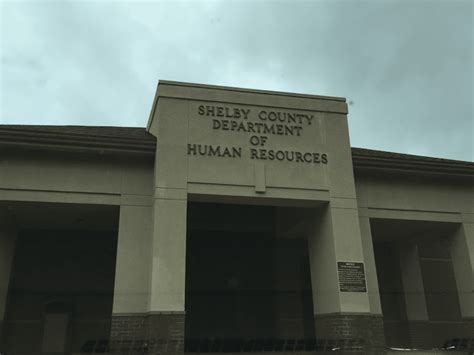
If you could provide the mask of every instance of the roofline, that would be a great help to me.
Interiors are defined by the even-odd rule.
[[[0,147],[5,147],[40,150],[75,152],[102,154],[106,153],[122,155],[131,155],[147,157],[154,157],[156,148],[156,138],[150,134],[146,134],[150,137],[149,141],[133,137],[126,137],[108,136],[96,134],[90,134],[63,132],[39,131],[31,126],[18,126],[0,125]],[[474,162],[435,158],[357,148],[352,147],[352,154],[354,172],[378,172],[396,174],[410,174],[466,178],[474,179]],[[145,128],[135,128],[143,130],[146,135]]]
[[[378,173],[426,175],[444,177],[458,177],[474,179],[474,163],[466,161],[427,157],[421,156],[395,153],[352,147],[352,158],[354,170],[357,174],[359,172]],[[374,156],[372,152],[378,152],[386,156]]]
[[[342,97],[335,96],[317,95],[289,92],[266,90],[245,88],[226,86],[193,83],[176,81],[168,80],[159,80],[158,85],[162,84],[167,85],[179,86],[184,87],[191,87],[218,90],[238,92],[251,93],[264,94],[278,96],[295,97],[334,101],[346,102],[346,98]]]
[[[77,152],[108,153],[126,155],[154,156],[155,152],[156,142],[150,134],[150,141],[146,141],[132,137],[118,137],[75,133],[63,132],[65,133],[38,131],[27,127],[26,125],[24,129],[17,128],[13,128],[4,129],[5,125],[0,125],[0,146],[8,147],[27,148],[38,150],[47,150]]]
[[[285,109],[304,110],[347,114],[348,110],[345,97],[327,96],[306,94],[254,89],[193,83],[164,80],[159,80],[157,86],[150,113],[147,124],[147,130],[150,131],[160,99],[179,99],[206,102],[218,102],[224,104],[262,106],[262,97],[274,103],[267,102],[270,107]],[[288,101],[281,107],[282,98]]]

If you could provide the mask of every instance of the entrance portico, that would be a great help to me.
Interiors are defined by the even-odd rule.
[[[343,264],[357,265],[356,282],[366,285],[366,273],[374,274],[373,265],[365,263],[357,206],[347,123],[347,106],[344,99],[338,98],[261,92],[160,81],[147,128],[157,139],[152,209],[151,256],[149,274],[149,299],[146,306],[130,306],[130,311],[121,312],[117,300],[114,307],[113,343],[121,338],[120,325],[125,321],[138,325],[137,337],[154,334],[155,351],[181,351],[184,338],[186,238],[187,205],[192,201],[225,202],[260,205],[318,207],[305,219],[306,229],[302,237],[308,241],[308,254],[313,295],[315,331],[319,336],[331,339],[371,339],[371,344],[363,345],[368,349],[383,346],[383,334],[375,328],[381,328],[380,314],[371,312],[367,287],[352,287],[350,278],[345,273],[354,271],[337,267]],[[122,263],[119,231],[119,248],[118,269]]]

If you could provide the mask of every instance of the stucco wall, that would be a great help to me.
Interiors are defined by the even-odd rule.
[[[426,175],[360,172],[355,174],[358,207],[371,209],[369,216],[376,218],[419,219],[458,222],[465,220],[474,220],[474,184],[472,179],[457,179],[446,177],[435,177]]]
[[[78,203],[122,204],[123,199],[138,198],[142,196],[151,196],[153,189],[153,161],[149,159],[123,156],[102,155],[98,153],[86,153],[22,150],[17,150],[3,156],[0,162],[0,200],[9,200]],[[125,197],[121,195],[130,195]]]

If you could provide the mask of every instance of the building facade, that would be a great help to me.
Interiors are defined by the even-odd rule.
[[[0,350],[7,354],[72,353],[99,351],[163,354],[278,351],[282,354],[337,349],[348,352],[385,353],[388,348],[442,348],[462,338],[467,350],[474,333],[474,163],[350,148],[346,99],[159,81],[147,128],[0,125]]]

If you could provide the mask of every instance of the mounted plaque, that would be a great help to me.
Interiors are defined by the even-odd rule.
[[[365,275],[364,268],[364,264],[360,262],[337,262],[340,291],[343,292],[367,292]]]

